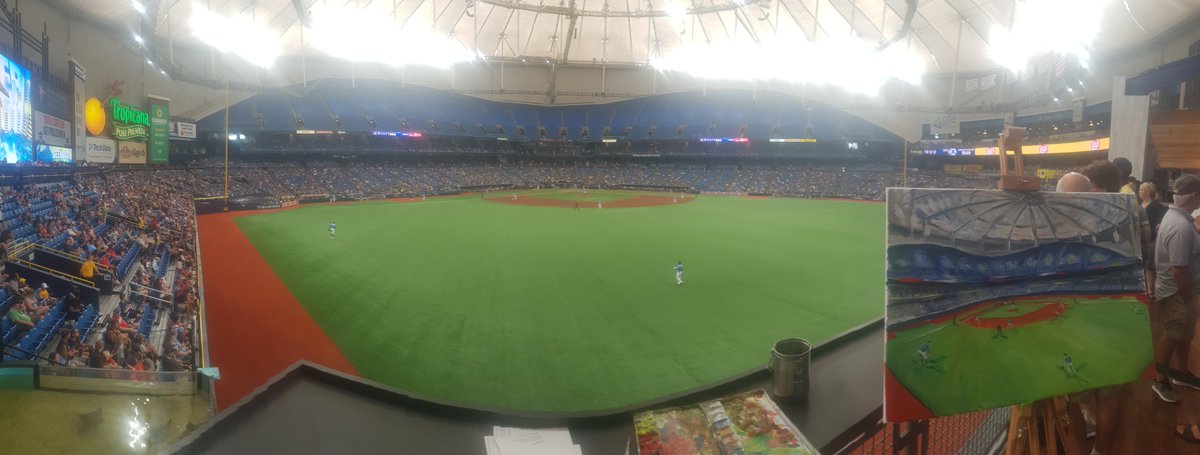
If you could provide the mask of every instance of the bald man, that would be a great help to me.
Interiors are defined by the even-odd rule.
[[[1069,401],[1079,406],[1085,419],[1086,434],[1090,437],[1095,434],[1096,440],[1090,455],[1102,455],[1109,452],[1114,435],[1118,430],[1117,425],[1119,413],[1118,403],[1114,403],[1113,398],[1121,386],[1111,386],[1069,394]],[[1086,175],[1076,172],[1070,172],[1060,178],[1057,184],[1056,192],[1067,193],[1093,192],[1094,188],[1091,181]],[[1068,377],[1078,376],[1072,364],[1068,373]],[[1064,369],[1071,359],[1064,353]],[[1076,300],[1072,300],[1073,305],[1079,304]]]
[[[1061,177],[1058,182],[1056,188],[1056,192],[1065,192],[1069,193],[1074,192],[1092,192],[1092,183],[1088,177],[1078,172],[1070,172]]]

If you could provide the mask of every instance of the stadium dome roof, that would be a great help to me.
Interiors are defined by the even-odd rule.
[[[855,36],[872,48],[893,40],[924,61],[927,72],[988,71],[998,68],[992,28],[1012,27],[1017,6],[1055,4],[1073,6],[1069,17],[1051,17],[1042,10],[1043,22],[1055,24],[1021,33],[1026,43],[1089,33],[1097,37],[1086,52],[1099,57],[1133,48],[1195,17],[1200,8],[1198,0],[1076,0],[1049,2],[1023,2],[1016,0],[361,0],[266,0],[136,1],[51,0],[115,26],[138,31],[140,19],[135,9],[145,10],[157,38],[182,43],[195,40],[193,17],[204,8],[224,17],[244,17],[277,38],[282,55],[329,55],[314,47],[315,37],[301,25],[322,20],[318,11],[365,10],[366,16],[341,16],[344,24],[368,22],[390,23],[402,30],[448,39],[452,46],[467,50],[473,58],[514,61],[624,65],[648,65],[690,45],[756,46],[776,41],[786,46],[804,42],[824,43]],[[443,58],[448,52],[434,40],[402,42],[421,34],[407,34],[398,42],[371,42],[370,35],[341,37],[345,48],[368,54],[400,48],[406,53],[428,54],[427,58]],[[908,33],[903,29],[910,6],[914,6]],[[715,62],[719,65],[736,66],[739,62]]]
[[[1129,205],[1121,205],[1110,195],[1066,193],[1033,193],[968,190],[927,190],[891,189],[888,198],[911,199],[911,204],[893,204],[888,223],[902,230],[911,232],[912,241],[934,241],[978,253],[993,251],[1009,251],[1014,248],[1036,246],[1043,243],[1065,241],[1082,241],[1129,253],[1133,251],[1132,197],[1128,199]]]

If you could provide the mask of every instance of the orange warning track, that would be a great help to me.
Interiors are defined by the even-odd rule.
[[[268,211],[248,211],[202,215],[198,217],[209,353],[213,365],[221,369],[221,379],[215,382],[218,411],[225,409],[295,362],[302,359],[355,375],[359,373],[320,328],[279,279],[234,222],[234,217],[247,216]]]

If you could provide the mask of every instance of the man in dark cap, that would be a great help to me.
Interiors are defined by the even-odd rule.
[[[1157,277],[1155,284],[1155,297],[1162,323],[1162,330],[1154,349],[1155,360],[1158,371],[1152,387],[1157,396],[1164,401],[1173,403],[1178,401],[1178,396],[1172,387],[1176,385],[1196,387],[1188,383],[1197,381],[1188,369],[1188,356],[1196,319],[1194,304],[1195,290],[1200,289],[1200,251],[1192,213],[1200,207],[1200,178],[1186,173],[1173,183],[1175,198],[1160,224],[1155,246],[1155,266]],[[1192,377],[1179,380],[1165,376],[1163,367],[1170,366],[1172,356],[1178,361],[1177,368]]]

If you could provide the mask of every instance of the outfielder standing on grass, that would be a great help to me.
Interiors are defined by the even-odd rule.
[[[329,226],[329,232],[330,238],[331,240],[335,238],[336,224],[335,222],[331,222]]]
[[[679,261],[674,267],[675,272],[676,284],[681,286],[683,283],[683,270],[682,261]]]
[[[922,366],[928,366],[929,362],[929,353],[930,349],[929,342],[923,343],[918,350],[918,359]]]

